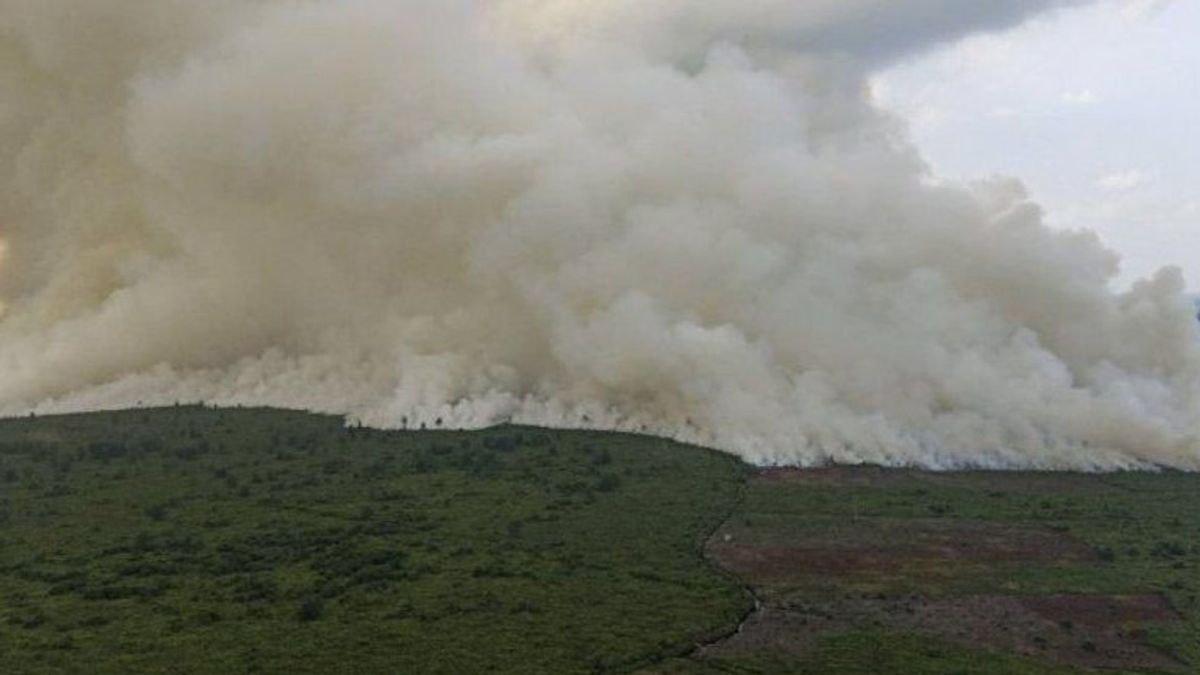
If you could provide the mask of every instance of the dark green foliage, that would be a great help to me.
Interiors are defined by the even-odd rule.
[[[181,408],[0,422],[0,673],[452,673],[717,672],[1053,674],[1089,672],[1031,656],[863,625],[810,642],[802,656],[766,652],[709,660],[683,658],[697,643],[730,631],[750,606],[735,579],[717,574],[699,555],[701,541],[733,511],[722,530],[747,543],[898,547],[911,557],[922,553],[911,532],[995,532],[1037,529],[1046,541],[1069,540],[1068,557],[968,556],[949,561],[909,559],[904,574],[795,577],[781,593],[829,597],[1099,594],[1163,595],[1179,620],[1120,625],[1121,634],[1169,652],[1185,673],[1200,662],[1200,477],[1174,473],[1084,477],[1062,474],[938,474],[870,469],[843,470],[843,482],[753,482],[734,511],[747,469],[717,453],[637,436],[506,427],[482,432],[387,432],[344,427],[338,419],[290,412]],[[1058,618],[1026,639],[1035,652],[1066,645],[1103,658],[1113,637],[1081,620]]]
[[[716,573],[700,556],[701,541],[733,507],[746,471],[736,461],[717,453],[635,436],[508,427],[482,432],[386,432],[346,427],[336,418],[288,412],[179,408],[0,421],[0,673],[474,673],[479,672],[564,673],[635,669],[662,655],[685,654],[696,641],[734,626],[748,603],[735,581]]]
[[[324,612],[324,606],[322,602],[319,598],[308,598],[301,603],[297,613],[297,619],[302,622],[311,622],[320,619]]]
[[[597,483],[596,489],[601,492],[614,492],[621,486],[621,479],[616,474],[607,473],[602,475]]]

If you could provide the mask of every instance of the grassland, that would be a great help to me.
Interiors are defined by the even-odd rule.
[[[1042,675],[1200,672],[1200,477],[1175,473],[1090,476],[1063,474],[929,473],[861,468],[754,471],[719,453],[632,435],[506,427],[477,432],[387,432],[347,428],[336,418],[288,412],[181,408],[0,421],[0,673],[733,673]]]
[[[695,643],[737,621],[749,601],[738,585],[712,568],[699,554],[703,538],[729,514],[746,473],[734,460],[716,453],[633,436],[505,428],[476,433],[390,433],[344,428],[339,419],[285,412],[182,408],[0,422],[0,673],[562,673],[626,670],[691,650]]]

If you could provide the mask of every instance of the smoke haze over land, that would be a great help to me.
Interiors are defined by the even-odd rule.
[[[758,462],[810,464],[832,460],[928,466],[1110,469],[1161,465],[1200,470],[1200,356],[1195,315],[1179,272],[1168,269],[1119,295],[1108,290],[1118,261],[1091,233],[1049,230],[1019,183],[1004,178],[953,186],[932,180],[900,123],[872,105],[865,80],[873,68],[974,31],[1000,29],[1071,2],[676,0],[216,0],[0,0],[0,410],[12,414],[185,401],[288,406],[341,413],[375,426],[480,426],[502,421],[641,430],[716,446]]]

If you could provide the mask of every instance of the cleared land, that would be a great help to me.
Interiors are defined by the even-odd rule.
[[[987,473],[930,473],[869,468],[836,468],[810,471],[770,470],[751,478],[744,503],[710,540],[706,551],[717,564],[750,583],[761,604],[735,635],[702,648],[689,660],[657,669],[677,672],[960,673],[1200,672],[1200,478],[1182,474],[1088,476],[1067,474]]]
[[[278,411],[184,408],[0,421],[0,673],[477,673],[655,672],[660,673],[1200,673],[1200,477],[1173,473],[1088,476],[1062,474],[928,473],[863,468],[753,471],[718,453],[638,436],[507,427],[479,432],[384,432],[346,428],[335,418]]]

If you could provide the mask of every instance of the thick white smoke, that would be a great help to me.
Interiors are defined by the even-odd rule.
[[[1200,359],[1195,318],[1178,272],[1168,270],[1118,296],[1107,289],[1117,261],[1091,234],[1051,232],[1018,184],[1001,179],[969,186],[934,184],[895,121],[871,105],[865,84],[869,68],[971,31],[1003,27],[1065,2],[964,3],[957,0],[236,0],[0,0],[0,409],[13,413],[186,401],[294,406],[349,414],[369,424],[475,426],[503,420],[644,430],[722,447],[754,461],[805,464],[836,460],[920,465],[1110,469],[1155,464],[1200,470]]]

